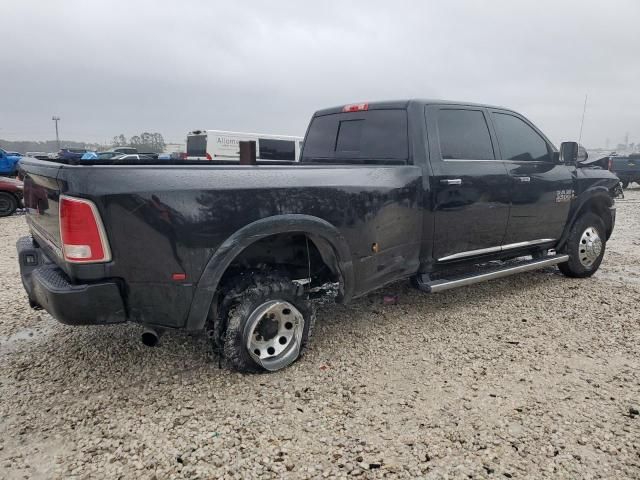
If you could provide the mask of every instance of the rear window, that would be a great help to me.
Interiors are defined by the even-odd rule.
[[[302,161],[340,161],[349,160],[376,163],[406,163],[408,156],[407,114],[405,110],[371,110],[369,111],[343,113],[320,116],[313,119],[305,140]]]
[[[187,138],[187,156],[202,157],[206,157],[207,153],[207,137],[206,133],[201,135],[189,135]]]
[[[262,139],[258,138],[259,148],[259,152],[258,157],[263,160],[286,160],[295,161],[295,141],[270,139]]]

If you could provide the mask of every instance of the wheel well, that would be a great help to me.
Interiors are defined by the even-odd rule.
[[[613,229],[613,220],[610,209],[611,203],[604,197],[598,197],[591,199],[584,204],[576,218],[587,212],[591,212],[599,216],[605,224],[606,232],[606,238],[609,238]]]
[[[317,237],[301,232],[288,232],[270,235],[250,244],[235,257],[221,278],[220,285],[224,286],[230,280],[243,272],[252,271],[278,271],[295,280],[309,278],[311,282],[309,287],[321,286],[327,283],[341,281],[334,252],[327,242]]]

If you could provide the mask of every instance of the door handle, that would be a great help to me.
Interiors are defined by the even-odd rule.
[[[446,185],[461,185],[462,183],[462,179],[441,179],[440,182],[441,184]]]
[[[523,183],[527,183],[531,181],[531,178],[528,176],[516,176],[515,179],[519,182]]]

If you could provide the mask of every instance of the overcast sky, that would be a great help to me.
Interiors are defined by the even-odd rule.
[[[577,140],[585,93],[589,96],[582,143],[590,147],[604,146],[608,138],[613,149],[629,133],[630,141],[640,142],[640,1],[435,1],[322,1],[68,0],[1,0],[0,139],[55,139],[52,115],[59,115],[62,139],[104,142],[121,133],[130,136],[144,131],[161,132],[166,140],[181,142],[189,130],[202,128],[303,135],[311,114],[317,109],[350,102],[415,97],[470,101],[508,106],[526,115],[554,141]]]

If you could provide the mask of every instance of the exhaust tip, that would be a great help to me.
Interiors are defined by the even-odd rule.
[[[148,347],[154,347],[158,345],[160,335],[157,331],[153,329],[148,328],[143,331],[141,336],[141,340],[144,345]]]

